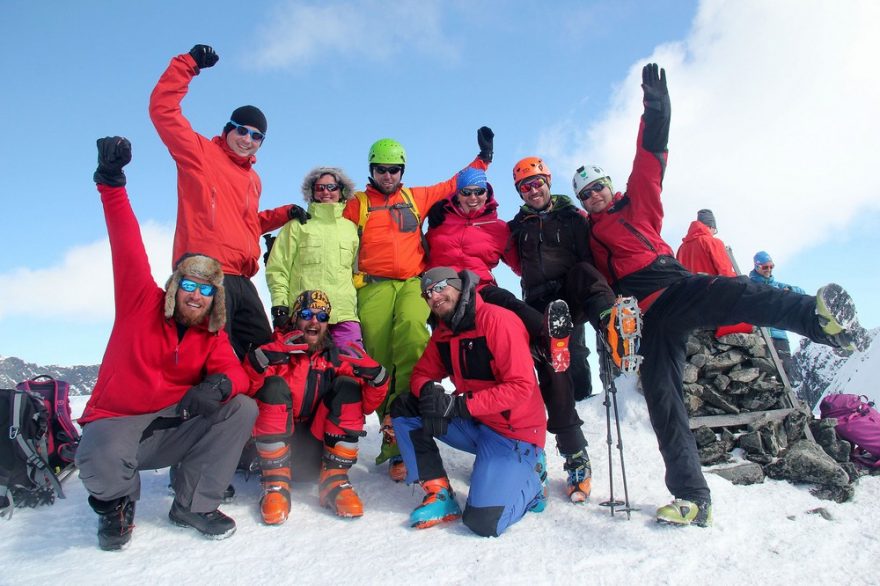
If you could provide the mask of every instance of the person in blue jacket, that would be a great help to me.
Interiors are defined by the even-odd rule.
[[[765,251],[759,251],[753,256],[754,268],[748,276],[754,281],[787,291],[802,294],[806,294],[802,288],[779,281],[772,275],[775,265],[770,255]],[[787,377],[791,380],[794,373],[794,368],[787,332],[777,328],[769,327],[769,332],[774,346],[781,361]]]

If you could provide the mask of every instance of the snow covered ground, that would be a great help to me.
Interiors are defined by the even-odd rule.
[[[851,502],[841,504],[815,499],[806,488],[770,480],[760,485],[737,487],[713,474],[706,475],[713,493],[715,524],[710,529],[661,527],[654,522],[654,510],[670,500],[663,483],[663,469],[643,400],[632,388],[622,388],[619,397],[630,497],[637,510],[629,521],[620,513],[613,517],[597,503],[608,498],[608,454],[605,439],[605,409],[599,396],[578,404],[591,447],[594,475],[594,493],[586,507],[569,504],[564,496],[562,459],[550,452],[551,499],[545,513],[528,515],[499,538],[479,538],[458,522],[420,531],[407,527],[408,513],[421,502],[421,489],[392,483],[382,468],[371,465],[379,446],[378,424],[372,416],[368,422],[369,436],[362,441],[362,456],[350,476],[365,504],[364,518],[343,521],[318,505],[316,485],[295,484],[291,519],[281,527],[262,526],[258,514],[259,481],[236,476],[236,501],[221,508],[237,520],[237,533],[225,541],[212,542],[192,531],[172,526],[166,516],[172,500],[167,490],[167,470],[142,472],[143,494],[136,511],[136,527],[130,547],[122,552],[101,552],[96,545],[96,517],[86,503],[87,494],[76,476],[64,483],[68,498],[39,509],[17,509],[11,521],[0,520],[0,584],[45,584],[51,581],[75,584],[165,583],[184,584],[321,584],[462,583],[547,584],[579,583],[598,584],[877,584],[876,561],[880,555],[879,533],[880,477],[863,477]],[[447,468],[462,506],[467,493],[471,457],[446,449]],[[821,506],[831,515],[830,521],[812,511]],[[75,397],[74,412],[81,411],[85,397]],[[615,482],[616,495],[622,496],[619,480]]]

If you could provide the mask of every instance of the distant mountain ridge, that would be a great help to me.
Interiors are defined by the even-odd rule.
[[[50,366],[40,366],[33,363],[29,363],[15,357],[0,357],[0,387],[5,388],[14,388],[17,383],[27,380],[39,375],[49,375],[56,379],[69,382],[71,395],[87,395],[91,393],[95,385],[100,365],[79,365],[68,367],[54,365]]]

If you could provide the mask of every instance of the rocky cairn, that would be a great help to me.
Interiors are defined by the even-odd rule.
[[[811,493],[819,498],[839,502],[849,500],[854,492],[853,484],[864,471],[849,461],[850,443],[840,440],[834,430],[835,420],[812,420],[807,408],[790,413],[782,419],[765,416],[751,423],[718,428],[702,426],[693,430],[703,466],[714,466],[711,471],[736,484],[750,484],[763,482],[764,478],[784,479],[797,484],[812,484]],[[687,362],[683,374],[685,403],[692,418],[715,415],[734,415],[752,412],[787,409],[791,407],[789,397],[762,336],[755,334],[730,334],[716,341],[712,331],[699,331],[690,336],[687,347]],[[733,451],[749,462],[728,467],[715,466],[733,462]],[[805,430],[809,427],[816,441],[810,440]]]

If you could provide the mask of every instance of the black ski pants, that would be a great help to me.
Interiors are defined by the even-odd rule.
[[[644,359],[639,371],[650,418],[666,468],[665,482],[668,489],[676,498],[703,501],[710,500],[710,492],[702,473],[697,447],[689,426],[689,417],[683,401],[682,377],[686,359],[686,338],[692,330],[746,322],[759,326],[770,326],[795,332],[820,343],[828,343],[815,314],[816,298],[755,283],[747,277],[732,278],[694,274],[670,286],[658,298],[645,314],[640,351]]]
[[[272,334],[272,330],[255,286],[250,279],[242,276],[225,274],[224,279],[224,287],[226,294],[227,319],[225,328],[236,355],[242,360],[250,348],[257,347],[269,342]]]

